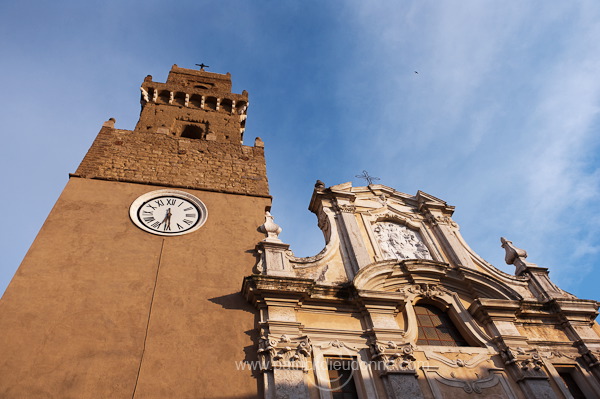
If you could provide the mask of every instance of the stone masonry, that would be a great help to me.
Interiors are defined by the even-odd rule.
[[[257,137],[253,147],[241,145],[246,117],[247,93],[239,94],[228,93],[231,88],[231,76],[179,68],[175,64],[166,83],[152,82],[151,76],[146,78],[141,88],[142,111],[135,131],[114,129],[114,118],[106,122],[75,174],[79,177],[198,189],[247,195],[269,196],[263,142]]]

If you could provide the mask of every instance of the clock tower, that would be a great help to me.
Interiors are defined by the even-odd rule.
[[[149,75],[141,85],[141,115],[134,131],[116,129],[114,119],[105,122],[92,146],[60,196],[0,302],[0,398],[147,398],[256,397],[257,380],[250,370],[239,370],[239,364],[257,357],[250,349],[259,341],[253,332],[258,312],[240,295],[240,284],[255,263],[253,248],[264,236],[257,230],[270,203],[262,140],[256,139],[253,146],[243,145],[248,95],[231,93],[231,76],[173,66],[165,83],[154,82]]]

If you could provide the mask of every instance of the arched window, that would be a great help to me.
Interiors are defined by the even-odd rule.
[[[447,313],[432,305],[426,304],[415,304],[414,309],[417,318],[418,330],[418,336],[417,345],[423,345],[452,346],[469,346],[455,326]]]

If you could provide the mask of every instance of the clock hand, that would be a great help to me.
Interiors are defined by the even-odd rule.
[[[168,208],[167,211],[166,217],[165,217],[167,221],[166,224],[166,229],[170,230],[170,222],[172,214],[170,210],[170,208]]]
[[[158,227],[160,227],[164,222],[165,226],[165,231],[168,230],[170,230],[170,219],[172,214],[169,207],[167,209],[165,217]]]

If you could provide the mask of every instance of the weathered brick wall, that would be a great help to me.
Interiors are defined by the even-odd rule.
[[[116,129],[104,125],[76,172],[79,177],[94,178],[206,190],[258,196],[269,196],[263,147],[251,147],[233,143],[189,139],[174,137],[159,133],[145,133]]]

